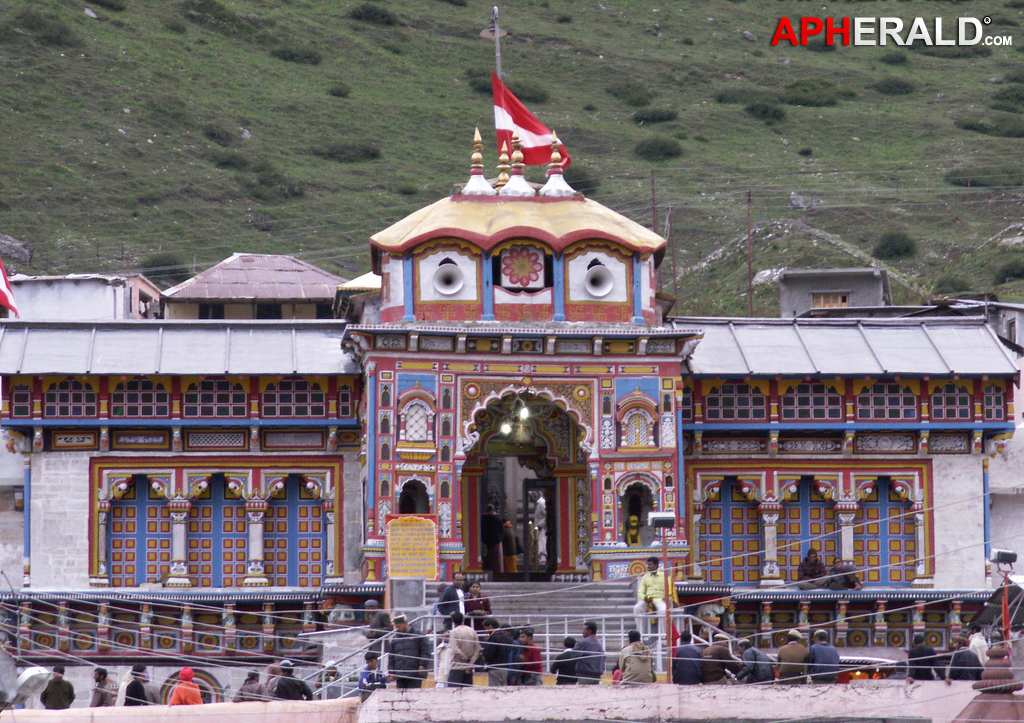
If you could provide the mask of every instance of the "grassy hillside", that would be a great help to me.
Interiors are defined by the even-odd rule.
[[[0,9],[4,153],[0,154],[0,230],[34,247],[32,264],[8,262],[26,273],[140,269],[160,279],[208,266],[235,251],[292,253],[346,276],[368,269],[367,237],[466,180],[474,125],[491,138],[492,110],[485,74],[494,63],[493,44],[478,36],[489,21],[491,4],[473,0],[404,0],[392,3],[327,0],[102,0],[86,5],[68,0],[8,0]],[[503,70],[511,87],[565,142],[574,158],[571,181],[592,188],[588,195],[644,224],[651,224],[651,170],[663,234],[670,214],[680,300],[677,312],[700,314],[745,313],[747,196],[749,190],[755,269],[862,265],[885,233],[904,232],[917,251],[888,260],[897,301],[913,302],[933,292],[997,290],[1003,299],[1024,299],[1024,282],[995,283],[1024,276],[1022,201],[1024,125],[1024,0],[831,3],[825,7],[835,15],[923,17],[990,16],[986,34],[1012,35],[1014,44],[977,53],[872,47],[771,46],[769,40],[780,15],[819,12],[822,6],[791,0],[651,4],[625,0],[520,0],[501,9]],[[757,310],[775,313],[777,288],[769,283],[756,287]],[[804,208],[791,208],[791,192],[804,198]]]

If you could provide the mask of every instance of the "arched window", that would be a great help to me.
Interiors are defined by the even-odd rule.
[[[385,461],[391,459],[391,448],[389,443],[385,442],[380,445],[380,456],[381,460]]]
[[[642,409],[632,409],[623,416],[621,424],[621,446],[636,447],[655,447],[655,422],[652,416],[646,411]]]
[[[451,447],[446,444],[441,447],[441,461],[446,462],[450,461],[451,457]]]
[[[183,413],[186,418],[244,418],[248,416],[248,396],[242,385],[225,379],[206,379],[199,383],[191,385],[184,395]]]
[[[110,409],[111,417],[127,417],[142,418],[165,417],[169,416],[170,410],[170,403],[169,394],[162,385],[157,384],[148,379],[142,378],[119,383],[110,396]]]
[[[385,498],[390,496],[390,486],[388,481],[386,478],[382,478],[380,482],[380,496]]]
[[[390,385],[383,385],[381,389],[380,398],[380,405],[383,407],[391,407],[391,389]]]
[[[287,379],[268,385],[262,396],[262,416],[279,418],[288,417],[326,417],[326,395],[319,384],[309,382],[303,379]]]
[[[64,418],[69,417],[95,417],[98,413],[98,396],[92,388],[73,378],[69,378],[49,386],[44,395],[44,416],[49,418],[56,417]]]
[[[931,396],[931,419],[936,420],[969,420],[973,419],[971,396],[966,388],[951,382],[935,389]]]
[[[917,396],[908,388],[901,387],[899,383],[876,383],[857,396],[857,420],[910,420],[917,419],[918,413]]]
[[[381,434],[390,434],[391,432],[390,416],[386,414],[383,414],[380,419],[380,428],[379,430]]]
[[[755,421],[767,419],[767,401],[765,395],[745,383],[726,383],[713,389],[705,399],[705,419],[712,421]]]
[[[1006,417],[1006,397],[1005,392],[1001,387],[994,385],[989,385],[984,388],[983,393],[983,413],[985,421],[1005,421]]]
[[[843,409],[842,398],[833,388],[821,383],[801,383],[781,396],[781,412],[783,420],[796,421],[811,421],[815,420],[826,421],[834,420],[839,421],[843,419]]]
[[[445,388],[442,393],[442,408],[447,410],[452,408],[452,392],[450,388]]]
[[[429,442],[433,440],[434,426],[434,415],[426,404],[418,399],[408,403],[401,412],[401,424],[400,439],[409,442]]]
[[[450,415],[445,415],[442,419],[442,427],[441,436],[447,437],[452,435],[452,421]]]
[[[610,415],[612,412],[612,399],[610,395],[604,395],[602,403],[602,415]]]
[[[451,495],[450,491],[451,487],[449,480],[442,480],[440,487],[440,496],[444,499],[448,499]]]

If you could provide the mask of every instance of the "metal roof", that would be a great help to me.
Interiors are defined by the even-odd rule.
[[[215,300],[219,301],[244,300],[293,301],[298,300],[333,301],[337,288],[347,280],[291,256],[236,253],[229,258],[185,281],[163,292],[162,297],[167,301],[192,300]]]
[[[192,320],[162,321],[62,322],[5,320],[0,326],[0,375],[85,374],[358,374],[361,368],[341,346],[346,324],[338,321],[196,321]]]
[[[983,318],[929,317],[889,319],[740,319],[676,318],[668,321],[674,328],[701,329],[705,335],[691,357],[691,369],[695,375],[735,376],[819,375],[834,376],[911,375],[1016,375],[1018,371],[1015,361]]]

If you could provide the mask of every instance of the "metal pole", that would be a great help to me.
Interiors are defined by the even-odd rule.
[[[662,528],[662,564],[665,584],[664,585],[666,611],[665,616],[666,663],[665,667],[666,673],[666,684],[672,684],[671,666],[672,658],[672,597],[670,591],[670,571],[668,563],[667,548],[667,530],[670,528]]]
[[[492,12],[492,27],[494,36],[496,59],[496,73],[499,79],[503,77],[502,76],[500,42],[500,32],[498,19],[499,15],[498,7],[493,5]]]
[[[748,317],[754,317],[754,306],[752,276],[752,255],[751,232],[751,191],[748,189],[747,198],[747,234],[748,278]]]

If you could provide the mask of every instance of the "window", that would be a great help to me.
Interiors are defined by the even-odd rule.
[[[401,417],[402,428],[401,439],[410,442],[429,442],[433,440],[434,424],[434,415],[423,401],[413,401],[406,405],[402,412]]]
[[[850,306],[848,292],[836,292],[820,293],[812,293],[812,308],[820,309],[829,308],[844,308]]]
[[[448,410],[452,409],[452,390],[449,388],[445,388],[442,393],[442,409]]]
[[[654,435],[654,421],[649,413],[641,409],[632,409],[623,416],[621,425],[622,429],[621,445],[631,447],[642,447],[655,446]]]
[[[391,432],[390,416],[387,414],[381,415],[379,426],[379,433],[384,434],[390,434]]]
[[[705,419],[718,421],[737,420],[741,421],[754,420],[763,420],[767,418],[765,396],[745,383],[727,383],[718,388],[714,388],[705,400]]]
[[[833,389],[821,383],[802,383],[781,397],[781,407],[782,419],[791,421],[830,420],[843,420],[843,410],[842,397]]]
[[[353,417],[352,394],[352,390],[348,387],[341,387],[338,393],[339,397],[338,402],[338,413],[339,417]]]
[[[115,390],[110,394],[111,417],[134,417],[139,418],[168,417],[170,410],[170,394],[160,385],[155,383],[148,379],[136,379],[118,384]]]
[[[331,319],[335,317],[331,303],[318,303],[316,306],[316,319]]]
[[[447,437],[452,435],[452,420],[450,415],[444,415],[442,419],[442,428],[441,435]]]
[[[44,417],[95,417],[98,413],[98,397],[94,390],[75,379],[68,379],[50,386],[44,395]]]
[[[984,388],[983,393],[983,413],[985,421],[1005,421],[1006,417],[1005,400],[1005,392],[1001,387],[994,385],[989,385]]]
[[[264,417],[324,417],[326,413],[326,395],[316,383],[312,384],[303,379],[287,379],[274,384],[270,384],[262,396],[262,412]]]
[[[972,420],[972,411],[971,396],[965,387],[959,386],[953,383],[949,383],[934,390],[931,397],[931,419],[936,420]]]
[[[11,389],[10,402],[11,416],[22,418],[31,416],[32,410],[32,390],[30,385],[13,385]]]
[[[381,389],[380,398],[380,405],[383,407],[387,407],[391,406],[391,389],[390,385],[383,385]]]
[[[902,388],[898,383],[877,383],[857,396],[857,420],[907,420],[916,419],[918,415],[917,406],[917,396],[907,388]]]
[[[255,318],[259,320],[266,320],[283,319],[282,304],[277,304],[257,303],[255,309]]]
[[[225,305],[222,303],[218,304],[204,303],[200,303],[198,310],[198,319],[225,319]]]
[[[683,391],[680,406],[681,417],[683,422],[692,422],[694,417],[693,408],[693,394],[691,388],[685,388]]]
[[[208,379],[196,384],[191,385],[184,395],[184,417],[189,418],[244,418],[248,416],[248,396],[241,385],[225,379]]]

